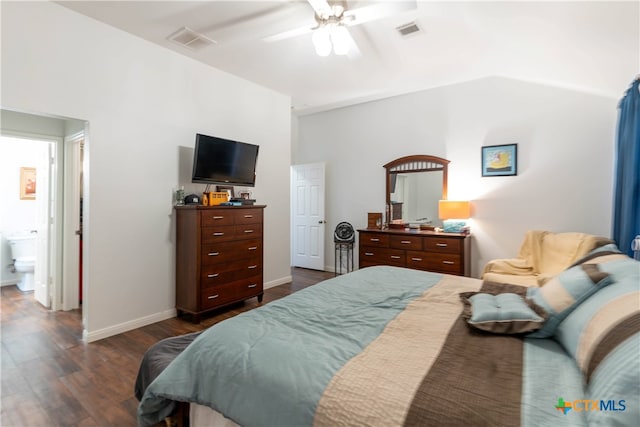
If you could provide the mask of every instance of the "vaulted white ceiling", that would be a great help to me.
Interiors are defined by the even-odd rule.
[[[314,23],[314,12],[308,1],[60,1],[64,6],[194,59],[291,96],[293,111],[302,114],[413,91],[496,75],[576,89],[619,98],[640,69],[640,1],[594,1],[542,2],[507,1],[489,2],[417,1],[412,10],[348,28],[362,55],[356,59],[333,55],[322,57],[316,55],[309,33],[274,42],[265,42],[263,38],[285,31]],[[215,41],[212,45],[193,51],[171,41],[167,38],[183,27],[187,27]],[[414,21],[422,31],[403,38],[395,28]],[[346,1],[341,3],[349,10],[381,2]]]

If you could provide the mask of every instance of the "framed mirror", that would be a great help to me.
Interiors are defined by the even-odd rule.
[[[447,199],[447,169],[450,161],[439,157],[426,155],[412,155],[396,159],[384,165],[386,172],[386,203],[390,211],[388,216],[389,220],[401,219],[404,223],[417,226],[422,224],[442,227],[441,222],[438,217],[438,201]]]

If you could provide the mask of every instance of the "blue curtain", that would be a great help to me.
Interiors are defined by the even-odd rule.
[[[640,94],[639,90],[640,76],[632,84],[620,102],[616,147],[616,161],[613,218],[613,238],[619,246],[620,250],[632,256],[631,243],[636,235],[640,235]]]

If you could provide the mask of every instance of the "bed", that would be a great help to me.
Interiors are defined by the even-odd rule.
[[[558,276],[557,283],[537,289],[486,282],[482,280],[386,266],[371,267],[333,278],[217,324],[199,334],[165,340],[148,351],[140,369],[136,392],[139,399],[138,420],[140,426],[154,425],[175,411],[179,402],[189,402],[191,426],[399,426],[458,425],[525,426],[640,425],[640,264],[609,245],[595,251]],[[496,299],[516,295],[534,315],[531,319],[505,309],[495,319],[480,310],[480,298]],[[160,352],[161,368],[149,368],[150,361],[157,360]]]

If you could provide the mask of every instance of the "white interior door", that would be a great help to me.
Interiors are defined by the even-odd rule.
[[[82,134],[65,139],[64,150],[64,204],[63,227],[63,266],[62,283],[63,287],[62,310],[70,310],[79,308],[80,286],[79,274],[80,266],[80,236],[82,231],[80,225],[80,203],[81,191],[80,187],[81,181],[80,177],[82,164],[81,157],[81,145],[84,138]]]
[[[292,227],[292,266],[320,270],[324,270],[325,214],[325,163],[313,163],[315,164],[295,165],[291,167]]]
[[[37,301],[47,308],[50,307],[49,273],[50,269],[50,251],[49,251],[51,223],[52,202],[50,198],[50,187],[51,181],[50,177],[53,152],[54,147],[52,143],[48,143],[48,150],[45,150],[41,157],[37,159],[36,172],[36,242],[36,254],[34,274],[34,295]]]

